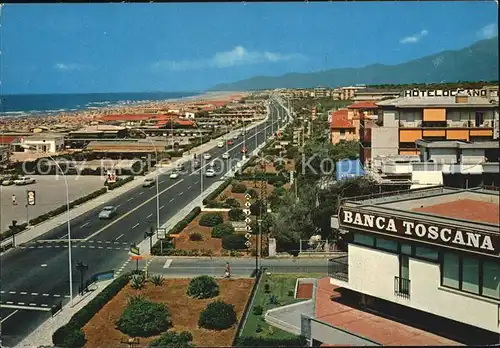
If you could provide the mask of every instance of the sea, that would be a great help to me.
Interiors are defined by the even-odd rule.
[[[90,109],[148,102],[153,101],[180,99],[193,97],[201,94],[197,92],[143,92],[141,93],[98,93],[76,94],[29,94],[5,95],[0,97],[0,117],[18,117],[42,115],[53,114],[61,112],[67,112]]]

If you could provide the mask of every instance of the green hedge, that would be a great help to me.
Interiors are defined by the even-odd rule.
[[[134,176],[129,176],[124,179],[122,179],[110,184],[105,183],[105,186],[107,186],[108,190],[112,190],[122,186],[131,181],[134,180]]]
[[[32,219],[29,222],[30,225],[35,225],[47,220],[53,217],[63,213],[67,211],[67,205],[65,204],[53,210]],[[79,198],[69,203],[70,209],[76,206],[86,202],[97,197],[106,193],[108,188],[102,188],[95,191],[85,196]]]
[[[79,311],[73,315],[69,322],[55,331],[52,336],[52,341],[55,346],[63,346],[67,336],[72,335],[77,331],[84,327],[93,316],[120,291],[128,284],[130,278],[130,274],[126,273],[117,278],[100,293]]]
[[[245,244],[247,241],[246,237],[244,235],[240,235],[236,234],[237,235],[227,235],[222,237],[222,247],[227,250],[244,250],[248,249]]]
[[[297,336],[297,338],[283,339],[279,339],[260,337],[247,336],[243,336],[238,338],[235,346],[238,347],[307,347],[307,339],[303,336]]]
[[[193,208],[190,213],[189,213],[180,221],[175,225],[168,231],[167,235],[173,234],[177,234],[179,233],[191,222],[201,213],[201,208],[197,206],[197,207]],[[160,255],[160,241],[159,241],[153,246],[152,250],[152,254],[155,255]],[[164,253],[168,251],[166,250],[176,250],[174,249],[164,249],[163,251],[163,255],[168,255]]]
[[[215,190],[211,193],[205,198],[202,200],[203,205],[207,205],[209,201],[213,201],[214,200],[231,184],[233,180],[232,178],[228,178]]]

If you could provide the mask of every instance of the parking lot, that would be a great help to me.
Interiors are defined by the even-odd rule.
[[[41,176],[34,175],[30,176],[35,179],[36,183],[23,186],[0,186],[0,213],[1,217],[0,221],[0,231],[6,231],[12,220],[16,220],[20,223],[25,222],[27,218],[31,219],[50,211],[66,203],[66,191],[64,178],[60,176]],[[100,176],[67,176],[69,192],[69,199],[71,201],[104,187],[104,178]],[[31,205],[26,209],[28,191],[35,191],[35,205]],[[17,205],[13,205],[12,194],[16,196]]]

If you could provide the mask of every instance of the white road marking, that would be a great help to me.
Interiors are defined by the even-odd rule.
[[[21,295],[27,295],[27,292],[20,292]]]
[[[9,294],[16,294],[16,292],[14,291],[9,291]]]
[[[63,235],[62,237],[58,238],[59,240],[64,239],[65,239],[67,238],[67,234]]]
[[[38,293],[34,292],[30,294],[33,296],[38,296]],[[69,282],[68,281],[68,283],[69,283]]]
[[[119,240],[122,236],[123,237],[124,234],[122,234],[115,239],[115,240]]]
[[[90,222],[88,222],[84,223],[84,224],[79,227],[82,228],[88,225]]]
[[[131,201],[132,199],[133,201],[133,197],[132,197],[128,199],[127,202]]]
[[[18,305],[25,305],[25,303],[23,302],[18,302]]]
[[[41,304],[41,307],[48,307],[48,305],[46,304]]]
[[[180,191],[179,196],[183,195],[183,192],[181,192]]]
[[[164,206],[162,206],[159,208],[160,210],[164,208]]]
[[[48,293],[44,293],[44,294],[41,295],[44,296],[46,297],[50,295]]]
[[[41,264],[41,267],[47,267],[47,264]]]
[[[194,184],[198,184],[199,182],[200,181],[196,181],[195,183],[194,181]]]
[[[152,213],[150,214],[146,217],[146,219],[150,218],[153,214]]]
[[[123,215],[120,216],[116,219],[92,234],[86,238],[85,237],[85,241],[86,241],[94,237],[111,226],[111,225],[115,224],[138,209],[147,204],[151,201],[155,199],[156,199],[156,195],[148,199]],[[184,179],[181,179],[163,190],[158,194],[160,195],[168,191],[168,190],[184,181]]]
[[[0,321],[0,323],[2,323],[9,319],[11,317],[19,311],[20,310],[15,310],[15,311],[11,313]]]
[[[165,181],[162,180],[158,182],[160,183],[159,184],[163,183]]]
[[[52,296],[56,297],[60,297],[60,295],[59,294],[55,294]]]
[[[133,229],[137,227],[138,225],[139,227],[139,223],[135,224],[132,228]]]
[[[2,290],[1,292],[0,290],[0,294],[4,294],[6,292]]]
[[[144,194],[144,191],[142,191],[137,195],[141,195]]]
[[[164,268],[169,268],[173,260],[172,259],[168,259],[165,263],[163,267]]]
[[[13,302],[11,301],[6,301],[7,304],[13,304]]]
[[[173,198],[168,201],[171,202],[172,202],[176,199],[174,198]]]
[[[22,303],[18,303],[18,305],[9,304],[13,302],[8,301],[6,305],[0,304],[0,308],[8,308],[26,310],[26,309],[30,310],[47,311],[51,311],[51,309],[49,308],[43,307],[33,307],[23,306],[19,305]],[[23,304],[24,306],[24,303]]]
[[[29,303],[29,306],[36,306],[36,303]]]
[[[117,205],[116,208],[118,208],[122,205]]]

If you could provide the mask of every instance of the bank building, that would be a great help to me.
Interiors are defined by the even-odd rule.
[[[317,286],[316,297],[323,297],[323,302],[316,301],[316,317],[302,319],[302,331],[306,332],[312,344],[318,346],[322,344],[355,345],[491,345],[500,343],[500,259],[499,192],[491,188],[467,189],[436,187],[403,192],[352,198],[343,202],[337,216],[332,217],[332,227],[337,228],[348,244],[347,256],[330,258],[328,268],[329,277]]]

